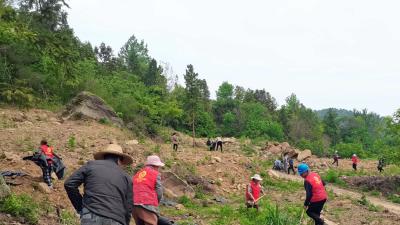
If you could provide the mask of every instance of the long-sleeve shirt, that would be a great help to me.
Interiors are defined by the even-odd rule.
[[[76,211],[81,212],[84,207],[91,212],[100,216],[112,219],[119,222],[124,225],[128,225],[131,218],[131,214],[133,205],[133,194],[131,177],[126,174],[115,162],[107,160],[97,160],[89,162],[71,175],[64,184],[68,196]],[[81,184],[84,184],[84,194],[82,196],[78,189]]]
[[[313,194],[312,193],[312,186],[308,181],[304,181],[304,187],[306,191],[306,198],[304,204],[304,206],[309,206],[310,204],[311,199]],[[323,185],[325,186],[327,184],[322,180]]]

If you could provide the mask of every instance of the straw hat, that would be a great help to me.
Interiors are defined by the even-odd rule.
[[[122,157],[122,164],[125,165],[129,165],[133,163],[133,159],[130,155],[123,153],[122,147],[120,145],[114,144],[109,144],[106,149],[96,153],[93,155],[95,160],[103,160],[105,155],[109,154],[113,154]]]
[[[150,155],[152,156],[148,156],[145,164],[146,166],[149,165],[157,166],[162,167],[165,165],[160,159],[159,157],[155,155]]]
[[[255,174],[255,175],[250,178],[252,179],[256,179],[254,180],[262,181],[263,180],[259,174]]]

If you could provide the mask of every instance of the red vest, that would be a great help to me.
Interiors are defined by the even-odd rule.
[[[158,206],[158,199],[156,191],[156,183],[159,172],[150,167],[147,166],[141,170],[134,175],[133,180],[133,201],[135,205],[144,204],[142,205],[147,205]]]
[[[358,162],[358,158],[354,156],[353,155],[352,160],[353,164],[357,164]]]
[[[260,184],[256,184],[254,181],[250,181],[252,182],[248,185],[251,187],[252,193],[251,193],[253,196],[255,201],[256,200],[260,197],[261,188]],[[246,188],[246,200],[252,200],[248,192],[249,192],[248,188]]]
[[[47,159],[52,159],[54,157],[53,152],[53,148],[49,146],[45,145],[41,145],[40,150],[41,148],[42,153],[45,155]]]
[[[327,198],[327,194],[325,190],[325,188],[322,181],[320,177],[317,173],[312,172],[311,171],[307,177],[306,176],[306,181],[310,183],[312,187],[312,197],[310,201],[311,202],[316,202],[320,201],[328,199]]]

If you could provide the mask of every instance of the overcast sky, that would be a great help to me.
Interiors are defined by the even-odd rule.
[[[200,77],[206,79],[213,95],[223,81],[253,89],[266,89],[276,98],[279,104],[283,104],[286,97],[294,92],[307,107],[315,109],[332,107],[350,109],[361,109],[365,108],[383,115],[392,115],[400,105],[400,25],[399,1],[349,0],[324,1],[318,0],[254,0],[246,1],[224,0],[69,0],[69,22],[78,37],[83,41],[90,41],[94,46],[104,42],[113,47],[116,54],[132,34],[146,42],[151,56],[159,61],[168,62],[183,83],[183,75],[187,64],[193,64]]]

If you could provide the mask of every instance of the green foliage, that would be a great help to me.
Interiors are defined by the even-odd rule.
[[[70,136],[68,140],[68,141],[67,145],[70,150],[73,150],[76,146],[76,140],[75,136]]]
[[[352,158],[350,157],[354,154],[357,154],[358,157],[362,158],[366,156],[366,154],[364,150],[363,149],[362,144],[358,143],[339,143],[341,144],[337,144],[334,148],[335,151],[339,151],[338,152],[341,157]]]
[[[340,177],[340,173],[338,171],[331,169],[329,169],[323,177],[322,179],[326,182],[331,183],[333,183],[341,185],[345,185],[345,183]]]
[[[19,195],[11,194],[11,195],[7,197],[3,200],[0,203],[0,211],[3,212],[8,213],[12,215],[17,217],[21,217],[25,218],[28,223],[31,224],[37,224],[40,215],[39,210],[39,205],[29,196],[25,194]]]
[[[171,74],[167,67],[149,55],[147,44],[133,35],[124,44],[118,54],[114,54],[113,50],[106,42],[94,47],[89,43],[80,41],[68,25],[66,9],[68,5],[63,0],[45,1],[20,1],[18,5],[9,1],[0,0],[0,101],[4,104],[25,107],[59,108],[81,91],[89,91],[103,98],[118,114],[132,131],[139,137],[160,135],[167,141],[161,127],[167,127],[199,137],[232,136],[263,140],[287,141],[296,146],[311,149],[315,155],[326,156],[328,150],[338,150],[341,156],[349,157],[353,152],[363,157],[371,157],[384,155],[388,163],[400,164],[400,154],[397,150],[400,146],[400,109],[391,117],[383,118],[376,114],[366,110],[349,112],[345,110],[331,109],[315,112],[303,105],[295,94],[288,96],[285,103],[278,109],[276,101],[268,91],[247,89],[224,82],[218,87],[216,100],[210,100],[210,91],[206,80],[200,78],[192,65],[188,65],[184,76],[185,86],[180,86],[176,80],[172,85],[167,85]],[[103,118],[99,123],[108,123]]]
[[[79,225],[80,223],[76,216],[71,212],[66,210],[62,210],[61,213],[60,217],[61,223],[63,225]]]

